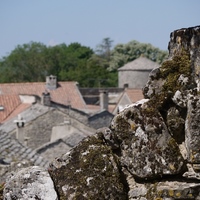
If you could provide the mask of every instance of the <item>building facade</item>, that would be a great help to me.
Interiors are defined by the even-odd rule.
[[[118,69],[118,87],[121,88],[129,88],[142,89],[145,85],[148,79],[149,75],[150,72],[155,68],[159,67],[159,65],[155,62],[152,61],[145,57],[139,57],[133,61],[126,64],[122,67]]]

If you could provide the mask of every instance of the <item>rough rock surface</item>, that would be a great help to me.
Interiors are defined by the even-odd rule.
[[[49,171],[54,181],[55,187],[59,194],[60,199],[114,199],[127,199],[127,190],[124,183],[124,177],[122,177],[120,172],[121,170],[117,156],[113,154],[113,153],[110,147],[106,145],[101,132],[84,140],[76,147],[68,153],[57,159],[52,163],[51,163]]]
[[[58,199],[78,199],[113,199],[147,200],[200,199],[200,87],[200,27],[192,27],[178,30],[171,33],[169,45],[169,57],[160,67],[153,70],[145,87],[143,92],[146,99],[140,101],[127,107],[113,118],[109,128],[104,128],[97,130],[96,134],[85,139],[69,152],[54,160],[49,167],[49,172],[58,195]],[[6,187],[3,194],[7,191]]]
[[[148,102],[141,101],[134,105],[131,105],[115,116],[111,124],[112,133],[120,142],[120,159],[122,166],[126,168],[132,175],[133,177],[141,179],[153,179],[161,177],[164,175],[168,175],[179,174],[184,168],[184,161],[177,144],[173,138],[170,135],[167,128],[163,118],[159,111],[148,106]]]
[[[17,173],[11,176],[7,182],[6,182],[4,190],[4,199],[9,200],[15,199],[22,200],[28,199],[31,200],[39,199],[44,200],[57,200],[57,194],[54,188],[53,182],[49,175],[49,173],[42,168],[35,166],[32,167],[24,168]]]

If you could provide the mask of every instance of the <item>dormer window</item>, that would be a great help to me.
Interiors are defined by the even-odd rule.
[[[4,109],[4,107],[2,106],[0,106],[0,111],[3,111]]]

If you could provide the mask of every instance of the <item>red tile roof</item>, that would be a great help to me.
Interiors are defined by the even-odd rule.
[[[11,113],[2,121],[0,121],[1,123],[5,123],[4,122],[9,120],[13,118],[14,117],[15,117],[28,108],[33,104],[24,103],[20,103],[22,104],[18,104],[20,105],[18,106],[14,109],[12,113]]]
[[[17,95],[0,95],[0,108],[1,106],[0,115],[0,122],[1,122],[7,118],[13,111],[14,110],[19,106],[21,102],[19,96]]]
[[[85,103],[82,97],[76,84],[76,82],[58,82],[58,87],[54,90],[47,90],[45,84],[45,82],[36,82],[32,83],[12,83],[0,84],[0,96],[5,95],[36,95],[40,97],[41,97],[43,92],[47,91],[50,92],[51,98],[52,101],[58,103],[62,104],[67,105],[70,103],[73,108],[80,109],[85,109]]]
[[[142,90],[140,89],[126,88],[122,94],[121,94],[119,99],[116,105],[114,105],[112,110],[110,111],[114,114],[116,114],[116,111],[117,113],[120,106],[125,106],[123,101],[123,104],[122,101],[124,98],[128,100],[128,102],[125,103],[128,103],[129,102],[129,104],[134,103],[144,98]]]
[[[144,98],[143,94],[141,89],[133,89],[127,88],[125,91],[125,92],[128,96],[132,103],[134,103]]]

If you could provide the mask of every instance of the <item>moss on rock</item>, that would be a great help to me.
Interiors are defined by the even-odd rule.
[[[190,56],[189,52],[184,49],[182,49],[182,50],[173,56],[171,60],[168,60],[164,62],[163,63],[157,72],[157,80],[161,79],[163,83],[161,89],[157,91],[159,92],[153,94],[150,99],[148,103],[151,107],[155,107],[160,110],[162,110],[165,105],[169,103],[177,90],[184,91],[182,90],[190,89],[194,84],[193,85],[192,70],[191,65]],[[180,76],[187,77],[187,84],[183,83],[179,80]],[[144,92],[144,96],[149,96],[145,94]],[[148,87],[147,85],[146,90]]]
[[[54,169],[50,167],[50,173],[54,182],[59,195],[61,199],[100,199],[127,199],[127,192],[124,185],[121,175],[121,170],[118,158],[112,153],[111,148],[105,145],[103,141],[93,135],[80,143],[77,147],[73,149],[69,155],[65,165],[62,165],[61,168]]]
[[[0,200],[3,200],[3,193],[4,187],[4,183],[3,183],[1,184],[0,185]]]

